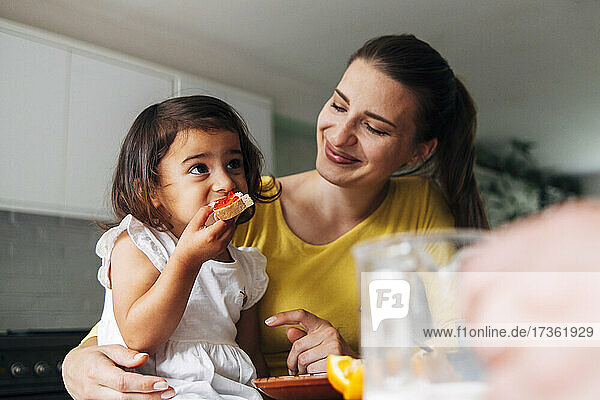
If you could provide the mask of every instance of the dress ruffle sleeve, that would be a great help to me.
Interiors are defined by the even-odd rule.
[[[104,233],[98,241],[96,245],[96,253],[102,260],[102,264],[98,271],[98,279],[105,288],[111,289],[109,275],[111,255],[116,241],[123,231],[127,231],[131,239],[134,243],[150,260],[161,272],[168,260],[169,256],[164,246],[151,230],[138,220],[131,215],[127,215],[118,226],[113,227]]]
[[[266,266],[267,260],[265,256],[261,254],[257,248],[253,247],[238,247],[237,249],[245,260],[242,264],[244,267],[250,289],[247,291],[248,299],[242,308],[242,310],[247,310],[257,303],[262,297],[266,291],[269,280],[266,271]]]

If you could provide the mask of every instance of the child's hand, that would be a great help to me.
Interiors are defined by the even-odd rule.
[[[208,206],[203,206],[198,211],[183,231],[172,257],[176,257],[178,261],[183,263],[191,268],[200,266],[204,262],[210,259],[214,259],[225,252],[226,248],[233,236],[235,229],[235,219],[224,221],[219,220],[208,226],[205,225],[212,212],[212,207]]]

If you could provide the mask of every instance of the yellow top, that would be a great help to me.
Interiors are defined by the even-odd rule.
[[[387,234],[454,227],[453,219],[436,184],[427,179],[418,177],[392,178],[387,195],[382,204],[371,215],[349,231],[334,241],[325,245],[314,245],[304,242],[291,231],[284,220],[279,199],[268,204],[257,203],[255,215],[248,223],[238,226],[233,241],[234,246],[248,246],[257,247],[267,259],[267,271],[270,281],[266,292],[259,304],[259,317],[261,321],[278,312],[299,308],[303,308],[331,322],[340,332],[342,336],[354,349],[358,350],[359,328],[359,295],[354,261],[350,250],[358,242]],[[287,327],[271,327],[261,324],[261,344],[271,375],[287,375],[286,359],[290,344],[285,334]]]
[[[357,284],[357,275],[350,249],[358,242],[387,234],[454,227],[453,219],[436,184],[427,179],[419,177],[392,178],[387,195],[382,204],[367,218],[336,240],[325,245],[310,245],[298,238],[289,228],[284,220],[279,199],[271,203],[257,203],[255,215],[249,222],[238,227],[233,240],[233,245],[257,247],[267,259],[267,272],[269,276],[269,285],[263,298],[259,303],[259,317],[261,322],[270,316],[279,312],[299,308],[303,308],[332,323],[352,348],[358,351],[359,327],[359,296]],[[291,346],[286,336],[286,327],[269,327],[261,323],[261,344],[271,375],[287,375],[286,358]],[[87,337],[96,336],[94,328]]]

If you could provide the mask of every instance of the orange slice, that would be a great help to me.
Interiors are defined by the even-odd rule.
[[[327,376],[330,383],[338,392],[342,393],[345,400],[357,400],[362,399],[363,379],[363,364],[362,360],[353,358],[349,356],[329,355],[327,363]]]

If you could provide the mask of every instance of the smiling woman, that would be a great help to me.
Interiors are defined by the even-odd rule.
[[[327,354],[356,355],[358,348],[358,294],[354,264],[350,250],[358,242],[386,234],[459,226],[488,227],[473,174],[473,144],[475,132],[475,109],[467,91],[438,52],[412,35],[381,36],[369,41],[351,57],[347,71],[319,115],[317,127],[317,158],[315,170],[276,179],[264,178],[262,195],[276,200],[266,203],[257,203],[254,218],[237,227],[232,242],[237,246],[258,248],[268,258],[267,269],[270,284],[258,308],[258,320],[265,320],[260,333],[262,349],[271,375],[325,372]],[[147,392],[150,399],[163,389],[152,392],[141,383],[153,382],[151,377],[135,375],[125,377],[106,367],[114,362],[123,363],[122,359],[104,355],[107,348],[83,347],[72,351],[65,361],[65,383],[76,394],[106,386],[107,376],[129,382],[127,392]],[[393,178],[392,174],[403,165],[417,165],[425,160],[436,162],[436,181],[419,177]],[[95,363],[93,377],[81,377],[76,373],[86,362],[103,359],[104,366]],[[429,291],[430,303],[440,302],[439,294]],[[439,316],[447,321],[452,315]],[[91,339],[85,346],[95,344]]]
[[[475,131],[475,111],[471,98],[442,57],[427,44],[410,35],[379,37],[366,43],[350,60],[347,70],[319,114],[317,125],[317,151],[316,170],[280,178],[281,196],[272,203],[259,206],[254,218],[235,232],[234,243],[246,246],[258,246],[267,257],[270,285],[260,305],[259,314],[274,329],[262,328],[262,347],[272,374],[324,371],[326,354],[352,354],[358,344],[358,304],[354,264],[349,251],[354,244],[383,234],[457,226],[487,228],[487,222],[473,173],[473,146]],[[432,181],[422,178],[390,178],[403,165],[417,165],[426,159],[437,163],[436,177],[442,190]],[[302,329],[285,326],[299,323]]]
[[[415,125],[413,121],[416,107],[416,99],[408,88],[378,70],[361,58],[350,64],[330,99],[319,115],[317,122],[317,136],[318,150],[316,168],[323,177],[333,183],[353,186],[374,180],[383,183],[399,168],[404,165],[414,165],[432,152],[437,144],[437,137],[422,143],[415,143]]]

